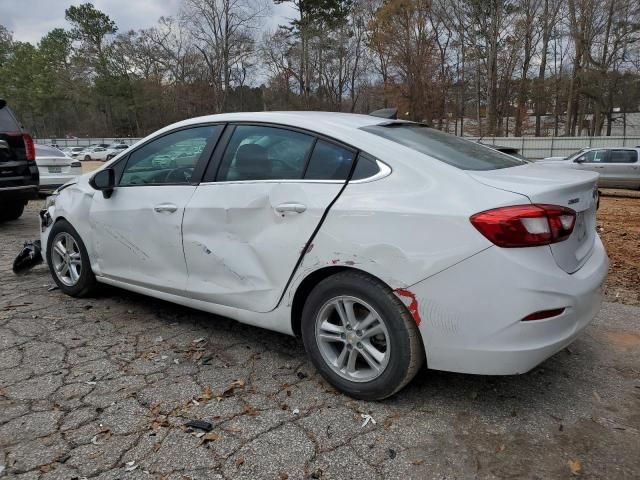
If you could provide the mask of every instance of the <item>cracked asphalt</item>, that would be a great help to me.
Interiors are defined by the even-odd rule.
[[[0,225],[0,476],[18,479],[204,479],[227,478],[266,479],[427,478],[638,478],[640,474],[640,308],[607,302],[594,323],[569,347],[526,375],[507,377],[484,377],[423,370],[407,388],[385,402],[360,402],[338,393],[322,380],[307,360],[300,340],[106,286],[93,298],[75,300],[47,287],[53,283],[44,264],[17,278],[10,267],[24,240],[38,237],[37,201],[20,220]],[[209,434],[184,426],[190,420],[205,420],[213,425]]]

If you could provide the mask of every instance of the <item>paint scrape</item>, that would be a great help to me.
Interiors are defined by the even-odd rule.
[[[419,308],[417,299],[414,293],[406,289],[399,288],[393,291],[407,307],[410,313],[414,319],[415,323],[419,326],[422,321],[419,312]]]

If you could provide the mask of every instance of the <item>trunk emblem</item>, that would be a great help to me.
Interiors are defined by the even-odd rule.
[[[572,198],[574,199],[569,199],[568,204],[570,205],[578,203],[581,200],[578,198]]]

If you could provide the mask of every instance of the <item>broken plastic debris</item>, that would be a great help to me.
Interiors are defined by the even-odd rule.
[[[180,361],[179,363],[179,359],[175,358],[173,361],[174,364],[179,365]]]
[[[138,468],[138,465],[135,465],[135,461],[131,461],[126,463],[125,471],[128,472],[134,471],[134,470]]]
[[[295,408],[292,412],[293,415],[298,415],[300,412],[298,408]]]
[[[161,336],[159,336],[154,339],[154,342],[159,343],[163,341],[163,337]]]
[[[16,257],[13,263],[13,270],[15,274],[23,273],[32,268],[36,265],[42,262],[41,247],[40,240],[24,242],[23,248]]]
[[[210,423],[206,421],[200,420],[190,420],[184,424],[185,426],[198,429],[203,430],[207,432],[211,431],[213,429],[213,425]]]
[[[51,292],[52,291],[59,289],[60,288],[56,285],[53,285],[48,287],[47,291]]]
[[[98,383],[95,381],[87,381],[86,384],[91,385],[95,385]]]
[[[201,343],[201,342],[205,341],[205,338],[203,337],[201,337],[192,341],[193,344]]]
[[[361,428],[364,428],[370,421],[374,426],[376,423],[376,422],[374,418],[371,415],[362,413],[361,416],[364,420],[363,424],[362,424]]]

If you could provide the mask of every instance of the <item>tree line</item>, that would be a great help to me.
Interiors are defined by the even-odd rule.
[[[400,118],[423,121],[456,134],[490,135],[608,135],[621,113],[637,111],[640,104],[640,0],[273,0],[291,5],[294,16],[270,31],[264,27],[273,11],[269,0],[183,0],[177,15],[162,18],[151,28],[122,32],[108,14],[87,3],[65,9],[67,28],[54,28],[36,44],[14,40],[12,33],[0,24],[0,97],[6,98],[28,128],[38,137],[91,136],[140,137],[172,122],[199,115],[235,111],[314,109],[361,113],[384,107],[398,107]]]

